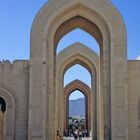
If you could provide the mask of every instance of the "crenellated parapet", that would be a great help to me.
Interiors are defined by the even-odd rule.
[[[18,75],[22,74],[22,75],[26,74],[29,70],[29,61],[27,60],[16,60],[12,62],[11,62],[8,60],[2,60],[4,61],[0,61],[0,76],[5,76],[14,75]]]

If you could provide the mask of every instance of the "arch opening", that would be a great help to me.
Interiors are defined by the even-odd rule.
[[[68,86],[73,83],[73,89],[66,93],[64,93],[65,95],[66,105],[66,109],[64,129],[64,136],[72,136],[72,133],[74,133],[76,129],[77,130],[81,132],[82,132],[83,135],[81,136],[89,136],[89,134],[91,130],[91,124],[88,124],[92,122],[88,120],[91,119],[91,110],[88,109],[91,107],[88,107],[89,99],[89,93],[86,93],[86,89],[83,89],[88,87],[89,91],[87,92],[90,92],[91,84],[91,74],[87,69],[87,68],[82,65],[78,63],[74,64],[76,65],[72,65],[65,71],[63,79],[64,81],[64,89]],[[78,104],[81,102],[85,102],[81,104],[81,106],[83,105],[84,107],[79,110],[83,109],[83,114],[84,115],[80,116],[82,114],[78,114],[74,116],[71,114],[70,110],[74,110],[77,112],[78,110],[76,111],[76,105],[74,108],[74,102],[77,103]],[[80,85],[81,83],[81,87],[78,87],[77,83],[78,81]],[[74,96],[72,98],[72,95],[77,95],[75,97]],[[71,123],[70,125],[70,121],[72,121]],[[75,102],[74,99],[74,98],[75,98]],[[75,123],[73,122],[76,121]],[[76,99],[77,97],[77,101]],[[78,106],[80,107],[80,105]],[[67,79],[68,78],[70,79]],[[81,96],[82,95],[84,96]]]
[[[0,111],[2,111],[4,113],[6,110],[6,104],[5,100],[1,97],[0,98]]]
[[[91,121],[92,123],[91,116],[91,107],[92,109],[91,102],[92,102],[91,99],[92,96],[90,88],[86,84],[81,81],[77,80],[70,82],[64,89],[65,101],[65,115],[64,130],[68,130],[68,132],[75,131],[73,130],[78,129],[78,131],[81,131],[82,128],[83,132],[86,132],[85,134],[83,133],[83,136],[90,136],[91,128]],[[76,101],[77,104],[80,104],[84,102],[84,109],[85,111],[83,116],[77,115],[79,116],[72,116],[69,112],[69,99],[72,100]],[[79,123],[79,125],[77,124],[73,124],[73,128],[71,124],[69,127],[69,120],[70,122],[73,120],[78,120],[77,123]],[[77,96],[76,94],[82,94],[81,96]],[[76,106],[74,105],[75,107],[71,110],[75,110]],[[75,95],[76,96],[71,96],[71,95]],[[80,122],[79,122],[81,119],[81,125]]]
[[[87,117],[86,113],[87,109],[87,104],[86,97],[80,90],[76,89],[74,91],[69,94],[68,99],[68,109],[67,107],[68,111],[67,110],[68,114],[68,120],[67,125],[68,123],[69,136],[72,136],[73,135],[75,130],[77,129],[83,132],[85,130],[87,130]],[[85,134],[86,136],[88,135],[86,134]]]
[[[75,43],[79,43],[79,47],[80,45],[80,43],[85,45],[85,46],[89,48],[95,52],[96,52],[99,56],[100,52],[99,46],[97,42],[93,36],[84,30],[80,28],[75,28],[69,32],[62,37],[59,42],[57,48],[57,54],[58,54],[63,50],[69,46],[70,46]]]
[[[84,18],[80,16],[76,16],[66,21],[61,25],[58,28],[55,34],[54,39],[55,50],[54,51],[55,56],[56,56],[56,52],[59,42],[63,37],[64,36],[71,31],[77,28],[79,28],[83,30],[89,34],[97,41],[99,50],[98,58],[98,62],[99,67],[98,72],[96,69],[93,63],[90,64],[94,67],[93,69],[88,65],[91,65],[87,62],[82,61],[81,57],[79,60],[79,58],[73,61],[66,65],[65,70],[64,68],[63,74],[65,74],[66,70],[72,66],[73,65],[78,63],[88,70],[91,76],[91,86],[92,93],[95,92],[95,95],[92,96],[93,100],[92,98],[91,103],[93,105],[92,110],[91,108],[90,113],[94,115],[94,118],[92,118],[91,127],[92,127],[91,134],[92,132],[91,137],[93,137],[93,139],[97,139],[98,136],[97,131],[97,125],[101,125],[97,123],[97,95],[99,94],[97,91],[97,75],[99,79],[99,74],[101,80],[98,79],[98,87],[101,92],[102,92],[103,84],[103,78],[102,80],[103,74],[103,58],[103,39],[102,34],[98,26],[87,19]],[[101,130],[100,134],[103,135],[104,131],[104,125],[102,124]],[[100,119],[102,122],[103,118],[104,120],[103,115],[100,115]],[[106,52],[108,52],[110,48],[106,48]],[[103,108],[102,108],[100,114],[103,114]],[[74,54],[77,56],[80,54]],[[54,57],[54,59],[57,59],[57,57]],[[106,62],[109,63],[109,61]],[[108,57],[110,57],[109,55]],[[103,102],[102,100],[101,102]],[[97,74],[98,73],[98,76]],[[89,135],[89,132],[88,133]]]
[[[93,51],[86,48],[81,50],[85,50],[93,55],[90,56],[94,58],[96,58],[92,60],[88,58],[88,57],[81,54],[81,52],[78,52],[78,55],[76,52],[73,54],[75,55],[70,58],[68,58],[68,61],[65,61],[65,65],[61,68],[59,69],[62,69],[62,80],[65,76],[65,75],[70,68],[76,65],[80,65],[79,66],[84,68],[88,74],[89,78],[90,76],[90,84],[86,83],[88,82],[80,81],[78,78],[74,79],[69,84],[64,87],[64,83],[63,82],[64,94],[65,94],[64,99],[65,100],[66,96],[65,88],[69,87],[69,85],[73,85],[73,90],[78,89],[79,91],[79,89],[85,93],[87,92],[88,93],[87,97],[88,96],[90,100],[86,101],[89,103],[88,106],[88,112],[87,116],[90,117],[86,120],[88,120],[87,126],[88,124],[87,131],[89,137],[90,135],[90,131],[91,129],[91,134],[94,134],[90,136],[92,137],[97,137],[97,132],[96,134],[97,126],[97,119],[96,115],[97,115],[96,109],[97,107],[95,99],[96,98],[97,90],[97,73],[99,58],[97,54],[92,52]],[[65,50],[60,54],[59,53],[58,59],[59,57],[58,61],[61,59],[60,55],[63,57],[63,52],[65,55]],[[65,130],[66,126],[65,127],[67,120],[66,122],[67,118],[64,123],[62,123],[64,126],[62,130]],[[66,108],[65,109],[64,115],[65,117],[67,111]],[[66,106],[67,102],[65,101],[65,108]],[[95,115],[94,116],[92,119],[91,115]],[[89,92],[92,92],[92,94],[90,93],[89,95]],[[91,104],[93,104],[92,108],[91,105]],[[83,75],[86,76],[88,76],[87,75]],[[91,113],[94,112],[94,114]],[[61,75],[60,72],[59,74]],[[78,85],[77,83],[78,81]],[[85,90],[84,88],[85,86]],[[78,73],[79,75],[79,72]]]
[[[71,82],[77,79],[84,82],[85,83],[90,87],[91,87],[91,76],[89,72],[86,68],[79,64],[76,64],[72,66],[65,72],[64,77],[64,87]]]

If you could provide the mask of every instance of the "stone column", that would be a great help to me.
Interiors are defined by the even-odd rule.
[[[126,52],[124,48],[125,45],[122,40],[124,40],[123,37],[121,41],[119,37],[112,41],[112,45],[113,44],[111,47],[112,51],[111,58],[112,56],[111,63],[111,78],[112,76],[111,83],[111,114],[112,140],[128,140],[128,105],[127,100],[128,102],[127,91],[127,63]]]

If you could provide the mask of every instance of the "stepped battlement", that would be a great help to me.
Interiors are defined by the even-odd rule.
[[[16,75],[20,73],[22,73],[22,74],[27,71],[29,70],[29,65],[30,61],[28,60],[16,60],[12,62],[11,62],[8,60],[2,60],[4,61],[0,61],[0,74],[5,75],[13,74]]]

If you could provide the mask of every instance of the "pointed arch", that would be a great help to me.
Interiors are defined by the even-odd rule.
[[[58,46],[57,44],[56,50],[57,54],[61,52],[62,50],[68,46],[69,46],[77,42],[79,42],[86,45],[86,46],[94,51],[98,54],[100,54],[100,50],[99,45],[96,40],[92,35],[82,29],[78,27],[67,33],[58,41]]]
[[[64,119],[64,106],[63,106],[65,103],[63,99],[65,99],[63,88],[63,82],[59,82],[59,81],[63,81],[63,78],[66,71],[72,66],[76,64],[79,64],[88,70],[92,78],[91,83],[91,100],[92,106],[93,106],[91,110],[93,110],[94,114],[96,114],[92,119],[90,122],[90,127],[92,126],[93,127],[92,132],[94,129],[94,137],[97,137],[96,128],[97,130],[97,121],[95,121],[97,116],[97,104],[95,100],[96,100],[98,92],[99,92],[99,71],[98,73],[99,67],[99,59],[100,59],[97,53],[96,53],[92,50],[84,45],[80,43],[76,43],[70,46],[69,46],[59,53],[56,60],[57,60],[56,65],[57,63],[57,70],[56,76],[58,80],[57,82],[56,80],[56,97],[58,101],[57,106],[60,106],[58,107],[62,109],[61,114],[58,115],[59,121],[58,127],[60,127],[63,131],[64,127],[64,123],[66,122],[62,122]],[[91,123],[93,123],[92,125]]]
[[[99,30],[102,34],[103,39],[104,37],[104,33],[108,31],[109,35],[107,38],[111,36],[111,37],[115,39],[116,34],[122,38],[123,38],[125,42],[126,34],[125,26],[122,18],[120,14],[116,9],[111,3],[112,2],[107,1],[85,0],[87,1],[81,0],[73,0],[69,1],[64,0],[58,1],[53,0],[48,2],[40,9],[40,10],[36,16],[32,25],[31,34],[31,57],[37,53],[34,52],[38,51],[36,50],[41,51],[41,48],[43,48],[42,40],[43,42],[45,41],[46,43],[45,39],[49,40],[47,36],[47,35],[51,36],[49,30],[57,30],[55,28],[59,28],[53,25],[56,24],[56,20],[58,21],[57,24],[61,25],[61,22],[65,24],[65,21],[67,21],[70,19],[72,19],[77,16],[79,17],[81,16],[84,20],[84,17],[91,22],[91,19],[97,28],[98,26],[97,30]],[[115,17],[115,23],[111,18],[111,17]],[[79,26],[75,24],[71,26]],[[53,7],[50,5],[52,5],[55,7],[51,8],[49,7]],[[92,18],[91,18],[90,14],[92,13]],[[100,6],[101,7],[103,8],[101,10]],[[57,32],[55,31],[54,35]],[[39,56],[35,56],[33,57],[37,57]]]
[[[125,119],[121,122],[119,122],[117,112],[124,112],[121,117],[124,118],[124,115],[127,119],[126,109],[127,111],[129,106],[125,105],[121,108],[117,108],[117,101],[112,103],[112,99],[120,100],[116,98],[118,88],[119,86],[120,93],[124,98],[120,99],[123,100],[127,100],[127,89],[126,91],[127,81],[126,83],[127,76],[126,33],[125,27],[122,18],[117,10],[113,6],[109,1],[101,0],[50,0],[39,12],[35,19],[33,23],[31,34],[31,61],[33,66],[30,70],[30,98],[31,101],[30,108],[34,107],[34,111],[30,111],[29,126],[30,127],[32,123],[36,125],[43,134],[42,134],[45,138],[50,139],[55,139],[55,132],[57,129],[57,117],[52,114],[56,114],[56,110],[54,109],[58,101],[57,97],[56,82],[59,80],[60,83],[62,83],[62,79],[58,79],[57,75],[57,71],[59,71],[57,65],[56,48],[58,40],[67,32],[73,29],[73,25],[69,24],[79,20],[78,24],[74,24],[76,28],[78,26],[91,33],[96,39],[100,45],[101,53],[100,58],[100,62],[98,71],[99,75],[99,86],[100,86],[98,94],[99,100],[98,109],[99,119],[98,123],[100,132],[99,130],[98,138],[101,139],[115,139],[120,134],[127,139],[128,137],[128,131],[127,124],[129,120]],[[40,108],[40,110],[44,110],[44,103],[48,107],[46,113],[42,112],[40,118],[46,118],[42,120],[40,120],[44,126],[41,126],[35,122],[34,116],[40,112],[36,108],[36,104],[33,98],[35,94],[33,93],[38,91],[43,92],[42,98],[41,98],[39,104],[43,99],[43,104]],[[76,54],[75,59],[80,63],[84,65],[90,69],[90,65],[92,69],[93,68],[92,63],[90,64],[83,58],[85,57]],[[29,139],[33,138],[33,132],[39,133],[33,128],[31,130],[29,127]],[[38,90],[31,90],[32,89],[36,89],[36,83],[39,83]],[[42,85],[46,85],[46,88],[41,89]],[[38,78],[34,79],[34,75],[38,75]],[[43,97],[48,98],[48,103]],[[119,128],[123,128],[122,132],[119,131]],[[92,29],[88,31],[88,27]],[[92,32],[94,28],[96,32]],[[61,34],[60,29],[62,29],[62,33]],[[57,100],[53,100],[54,97]],[[46,126],[46,122],[49,124]],[[85,28],[84,25],[84,21],[85,23]],[[87,62],[85,63],[81,63],[82,62]],[[49,128],[49,131],[46,129]],[[38,71],[35,69],[39,69]]]
[[[5,128],[4,132],[5,132],[4,136],[6,140],[7,139],[14,140],[15,138],[15,118],[16,104],[16,100],[15,95],[16,95],[12,89],[8,88],[8,86],[2,83],[0,83],[0,97],[1,97],[5,100],[6,104],[5,124],[6,125]]]
[[[59,53],[57,57],[57,65],[59,70],[60,65],[64,64],[65,62],[65,68],[63,72],[63,76],[67,69],[68,69],[72,66],[76,64],[80,64],[81,65],[87,69],[92,76],[92,70],[97,71],[98,71],[99,67],[99,61],[100,59],[97,53],[92,50],[84,45],[78,42],[76,43],[75,43],[69,46]],[[85,62],[81,60],[84,60],[84,58],[88,58],[89,61],[85,61]],[[91,65],[91,67],[88,66],[88,63],[92,64]],[[92,62],[94,62],[94,66],[93,64]]]
[[[68,69],[66,71],[64,75],[63,81],[64,85],[65,86],[71,82],[72,81],[76,79],[78,79],[82,81],[88,85],[90,88],[91,86],[91,75],[87,69],[81,65],[79,64],[75,64]]]
[[[83,93],[85,97],[86,113],[85,112],[86,116],[87,126],[86,126],[88,131],[88,135],[89,137],[89,132],[91,129],[91,97],[92,99],[91,91],[88,85],[87,85],[83,82],[79,80],[75,80],[73,81],[66,86],[65,85],[64,92],[64,99],[65,105],[64,103],[65,108],[64,111],[65,109],[64,117],[65,115],[64,119],[65,117],[64,122],[65,120],[64,124],[64,128],[67,129],[68,127],[68,123],[67,125],[68,119],[68,103],[69,97],[72,92],[76,90],[78,90]]]

